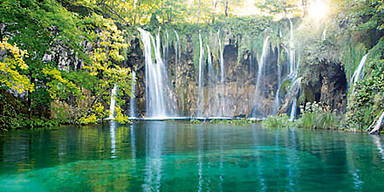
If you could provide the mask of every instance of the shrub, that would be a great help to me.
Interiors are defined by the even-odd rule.
[[[339,128],[340,123],[342,119],[341,115],[337,115],[336,111],[334,111],[330,110],[329,106],[323,105],[324,104],[313,102],[315,103],[307,103],[305,107],[301,107],[302,116],[295,122],[296,126],[301,128],[314,129],[335,129]]]
[[[277,116],[272,116],[268,117],[268,119],[262,122],[262,126],[268,128],[284,128],[289,127],[291,123],[289,122],[289,118],[286,114],[282,114]]]

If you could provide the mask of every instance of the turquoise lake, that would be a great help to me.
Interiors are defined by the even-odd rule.
[[[163,191],[169,192],[196,191],[341,191],[384,191],[384,139],[379,136],[344,132],[296,129],[267,129],[258,124],[238,125],[221,123],[215,124],[204,123],[192,124],[187,121],[138,121],[128,125],[119,125],[112,122],[103,126],[74,127],[69,126],[56,129],[35,131],[23,130],[9,131],[6,135],[0,136],[0,191],[8,192],[17,191]]]

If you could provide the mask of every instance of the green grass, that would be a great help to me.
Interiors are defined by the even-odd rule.
[[[290,126],[291,122],[289,122],[289,117],[285,114],[281,114],[283,115],[276,116],[272,116],[268,117],[268,119],[262,122],[262,126],[268,128],[286,128]]]

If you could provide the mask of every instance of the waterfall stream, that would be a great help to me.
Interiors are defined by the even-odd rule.
[[[110,106],[109,115],[108,119],[112,120],[115,119],[115,109],[116,103],[117,89],[117,85],[115,84],[111,92],[111,97]]]
[[[152,118],[165,118],[173,115],[171,114],[169,108],[170,96],[168,93],[168,74],[165,66],[161,57],[160,46],[160,31],[157,35],[155,40],[151,34],[143,29],[139,28],[141,35],[141,39],[144,45],[145,67],[145,77],[146,81],[145,85],[146,103],[146,116]],[[154,49],[156,63],[153,62],[152,57],[152,45]]]
[[[298,98],[301,87],[301,82],[302,78],[301,77],[294,80],[292,84],[290,90],[290,92],[296,92],[299,94],[295,95],[294,96],[292,102],[290,113],[290,121],[292,121],[296,118],[297,112],[297,98]]]
[[[262,92],[263,91],[261,87],[263,85],[264,81],[264,65],[266,61],[266,58],[268,54],[269,48],[269,36],[267,36],[264,41],[263,46],[262,53],[260,59],[260,60],[258,63],[258,71],[256,84],[255,91],[255,97],[254,101],[255,103],[255,107],[252,117],[256,117],[258,115],[263,115],[261,114],[257,114],[259,110],[260,106],[260,102],[259,99],[261,98]]]
[[[220,75],[221,93],[221,115],[219,116],[224,116],[225,112],[226,103],[225,100],[225,74],[224,57],[224,51],[222,46],[222,42],[220,36],[220,31],[218,31],[217,34],[217,36],[219,44],[219,49],[220,61],[219,59],[220,67]]]
[[[203,97],[204,99],[203,93],[204,69],[204,51],[202,39],[200,32],[199,35],[200,48],[199,63],[199,67],[198,84],[198,100],[197,113],[197,117],[202,117],[203,111],[203,103],[204,105]]]
[[[363,78],[363,71],[367,60],[368,54],[367,54],[365,55],[364,55],[355,71],[351,79],[350,78],[350,83],[349,83],[350,85],[353,84],[353,88],[357,82]]]
[[[174,32],[176,37],[176,41],[174,46],[175,48],[175,83],[178,77],[178,68],[179,54],[180,56],[179,52],[180,40],[178,33],[175,31]]]
[[[257,50],[249,50],[244,57],[244,62],[233,58],[233,52],[238,50],[238,46],[229,40],[228,44],[224,44],[223,39],[224,33],[220,30],[209,35],[199,30],[198,41],[188,44],[196,47],[199,51],[188,48],[182,49],[179,35],[176,29],[171,35],[166,28],[161,34],[159,29],[155,38],[149,32],[139,28],[144,48],[145,65],[145,118],[163,118],[176,117],[176,110],[183,114],[189,114],[195,117],[201,118],[214,117],[218,118],[238,116],[242,117],[263,118],[277,113],[285,98],[288,90],[282,88],[284,82],[290,81],[292,86],[297,79],[300,56],[295,46],[293,24],[289,19],[288,39],[287,43],[276,46],[271,36],[263,34],[264,39],[257,39],[256,45],[263,45],[258,56]],[[190,55],[193,51],[198,58],[198,63],[189,63],[187,67],[185,63],[192,60]],[[130,117],[136,117],[134,106],[135,101],[132,97]],[[180,85],[188,88],[191,92],[179,92]],[[280,65],[282,55],[286,55],[286,65]],[[172,90],[167,76],[172,75]],[[246,70],[247,75],[242,75],[242,71],[237,70]],[[226,64],[224,60],[224,55],[229,58]],[[180,70],[189,69],[191,73]],[[133,92],[137,87],[132,84]],[[292,114],[294,108],[289,109]],[[283,32],[279,31],[281,38]],[[183,51],[189,52],[183,55]],[[195,94],[195,98],[190,97]],[[290,103],[295,102],[291,99]]]

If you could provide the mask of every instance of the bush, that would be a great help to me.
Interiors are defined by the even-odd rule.
[[[278,116],[272,116],[268,117],[268,119],[262,122],[262,126],[268,128],[286,128],[290,126],[292,124],[289,122],[289,118],[286,114],[282,114]]]
[[[324,104],[313,102],[315,103],[307,103],[304,109],[302,106],[301,109],[302,114],[301,116],[295,123],[296,126],[301,128],[314,129],[335,129],[339,128],[342,118],[341,116],[336,114],[336,111],[331,111],[329,107],[330,106],[322,105]]]
[[[361,81],[356,84],[356,86],[349,96],[347,118],[347,124],[349,128],[354,129],[364,129],[368,128],[371,123],[380,116],[383,111],[384,107],[384,60],[374,60],[369,62],[366,75]]]

